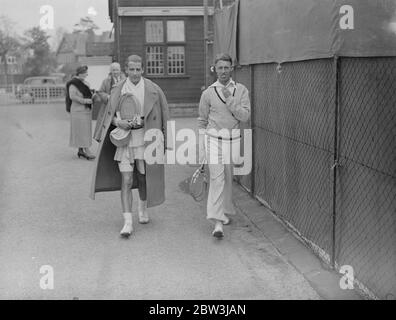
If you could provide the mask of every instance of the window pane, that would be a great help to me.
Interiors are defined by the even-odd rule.
[[[150,47],[146,47],[146,73],[149,75],[163,75],[164,73],[164,62],[163,47],[159,46],[148,46]]]
[[[184,21],[167,21],[167,41],[170,42],[184,42],[185,40],[185,36]]]
[[[184,62],[185,60],[185,48],[182,46],[171,46],[173,47],[168,47],[167,54],[167,60],[168,64],[167,68],[169,76],[170,75],[176,75],[185,74]]]
[[[30,85],[34,85],[32,86],[37,85],[41,85],[42,83],[43,82],[39,79],[34,79],[30,81],[29,84]]]
[[[149,43],[160,43],[164,42],[163,27],[163,22],[161,21],[146,21],[146,42]]]
[[[7,64],[15,64],[16,62],[16,58],[13,56],[8,56],[7,59]]]

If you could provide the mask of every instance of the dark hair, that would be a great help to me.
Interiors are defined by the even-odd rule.
[[[225,53],[220,53],[216,55],[215,58],[214,64],[216,65],[218,61],[223,61],[230,62],[231,66],[233,63],[232,59],[230,55]]]
[[[79,66],[76,70],[76,74],[74,75],[78,76],[80,74],[86,73],[88,70],[88,66],[84,65],[85,66]]]
[[[143,62],[141,57],[137,55],[129,55],[125,63],[125,66],[128,67],[129,62],[133,62],[140,63],[143,68]]]

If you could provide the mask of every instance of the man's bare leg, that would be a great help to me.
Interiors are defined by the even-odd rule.
[[[132,172],[121,172],[122,177],[121,194],[121,201],[124,219],[124,226],[120,233],[122,236],[126,237],[130,236],[133,230],[132,227],[132,189],[131,191],[132,183]]]

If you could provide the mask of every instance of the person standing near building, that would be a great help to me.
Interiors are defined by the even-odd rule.
[[[102,83],[101,86],[97,92],[98,93],[102,93],[104,98],[105,98],[105,103],[107,104],[111,91],[117,84],[119,82],[125,79],[125,75],[121,72],[121,67],[119,63],[117,62],[113,62],[110,66],[110,71],[108,77],[105,78]]]
[[[88,75],[88,66],[81,66],[76,69],[76,75],[67,83],[66,88],[68,96],[71,102],[70,113],[70,119],[71,123],[70,130],[70,147],[78,148],[78,158],[82,157],[88,160],[94,159],[96,157],[91,153],[90,148],[92,144],[92,92],[88,84],[85,80]]]
[[[199,106],[198,128],[200,132],[199,141],[199,147],[200,163],[207,163],[209,170],[210,181],[208,194],[207,209],[207,219],[214,222],[213,236],[220,238],[224,237],[223,226],[230,223],[230,218],[226,215],[235,215],[235,210],[232,200],[233,162],[236,162],[239,154],[241,139],[239,128],[240,122],[248,121],[251,109],[248,89],[243,85],[232,80],[231,76],[233,69],[232,58],[227,54],[222,53],[216,56],[215,61],[215,69],[217,77],[217,81],[211,85],[202,93]]]
[[[94,172],[91,190],[91,198],[94,199],[96,192],[121,190],[121,203],[124,220],[124,225],[120,233],[124,237],[128,237],[133,233],[132,210],[132,188],[138,188],[139,193],[138,206],[139,223],[149,223],[149,218],[146,208],[162,204],[165,200],[165,186],[164,163],[147,163],[144,150],[150,142],[144,140],[145,133],[149,130],[160,132],[163,139],[161,150],[164,155],[166,147],[173,148],[166,143],[173,140],[167,138],[167,122],[169,118],[169,111],[167,101],[163,92],[160,87],[151,81],[142,77],[143,71],[142,58],[136,55],[130,55],[126,63],[126,73],[128,77],[117,84],[111,93],[109,102],[106,107],[103,117],[98,119],[99,130],[97,134],[99,143],[98,155],[94,168]],[[133,126],[131,119],[124,119],[120,115],[124,109],[126,114],[131,106],[123,105],[125,101],[129,101],[124,97],[132,95],[135,102],[131,104],[141,106],[141,118],[143,122],[143,128],[132,130]],[[111,141],[109,135],[113,128],[119,128],[126,131],[131,130],[130,139],[125,147],[116,147]]]
[[[94,103],[97,101],[100,105],[98,113],[96,118],[98,119],[103,117],[103,114],[109,99],[111,91],[119,82],[125,79],[125,75],[121,70],[121,65],[117,62],[113,62],[110,66],[110,70],[109,74],[102,82],[101,86],[95,95],[94,99]],[[97,122],[95,127],[94,134],[94,138],[97,139],[98,131],[99,131],[98,122]],[[95,97],[100,97],[96,100]]]

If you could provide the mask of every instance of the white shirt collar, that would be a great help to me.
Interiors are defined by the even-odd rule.
[[[130,85],[136,88],[141,87],[143,85],[144,81],[143,82],[143,78],[142,76],[140,80],[136,85],[128,78],[130,77],[127,77],[127,81],[129,84]]]
[[[132,82],[128,77],[122,87],[121,94],[124,94],[128,92],[133,94],[139,97],[144,97],[144,95],[145,87],[143,78],[141,78],[141,79],[136,85],[132,83]]]
[[[235,82],[231,77],[230,80],[227,84],[226,86],[225,86],[218,81],[218,80],[209,87],[224,87],[228,88],[231,87],[235,87]]]

